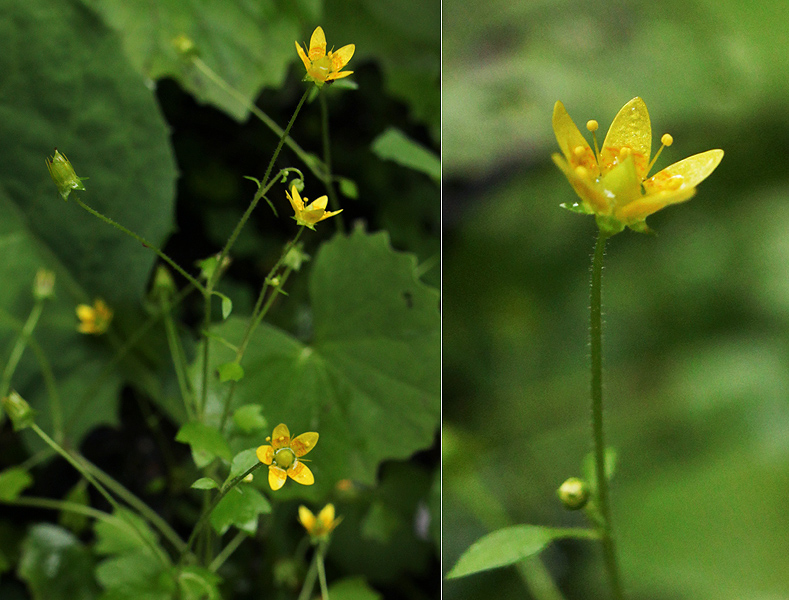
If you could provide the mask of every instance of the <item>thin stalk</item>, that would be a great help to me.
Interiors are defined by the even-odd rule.
[[[325,572],[324,559],[326,548],[326,543],[321,543],[316,551],[317,565],[322,600],[329,600],[329,595]]]
[[[208,567],[210,571],[215,572],[218,570],[243,542],[250,535],[243,531],[238,531],[236,535],[232,539],[213,560]]]
[[[99,520],[110,522],[114,522],[113,517],[107,513],[84,505],[73,502],[44,498],[21,496],[13,500],[2,500],[2,502],[9,505],[24,506],[71,512]]]
[[[182,345],[172,316],[169,298],[163,297],[161,300],[161,306],[168,343],[179,388],[181,394],[188,420],[191,421],[195,419],[194,408],[194,397],[189,383],[189,379],[186,373],[186,361]]]
[[[298,600],[308,600],[310,597],[318,574],[317,557],[317,552],[316,552],[311,563],[308,571],[305,577],[301,591],[298,597]]]
[[[74,196],[77,204],[91,214],[133,238],[145,246],[151,249],[163,260],[183,276],[196,288],[203,294],[207,294],[206,288],[155,245],[118,223],[95,210],[81,201],[78,197]]]
[[[324,93],[320,93],[319,98],[321,110],[323,154],[323,158],[328,177],[324,181],[329,199],[329,203],[331,210],[339,210],[340,208],[333,182],[332,173],[330,134],[329,128],[328,109],[326,99]],[[345,226],[342,214],[338,214],[335,218],[336,227],[339,232],[345,233]]]
[[[602,364],[602,272],[607,236],[601,231],[598,237],[593,258],[590,297],[590,326],[591,372],[592,432],[594,451],[597,498],[602,523],[598,524],[602,544],[605,565],[614,600],[624,599],[616,552],[610,506],[608,482],[605,471],[605,447],[603,421]]]
[[[186,544],[186,550],[182,551],[182,555],[190,549],[194,543],[197,536],[205,525],[211,513],[225,495],[250,474],[264,464],[259,462],[246,471],[229,482],[222,487],[209,506],[203,512],[200,518],[194,528]]]

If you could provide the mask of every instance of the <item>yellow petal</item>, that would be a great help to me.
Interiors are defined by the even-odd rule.
[[[344,210],[342,209],[341,209],[337,211],[328,211],[323,214],[316,222],[319,222],[323,220],[327,219],[340,213]]]
[[[288,427],[284,424],[278,424],[275,428],[272,434],[271,444],[274,450],[290,446],[290,433]]]
[[[554,162],[564,173],[579,197],[588,204],[589,208],[597,214],[609,214],[610,207],[608,200],[599,189],[589,181],[578,176],[575,170],[558,154],[555,153],[551,156]]]
[[[553,129],[558,143],[567,161],[572,167],[583,166],[595,175],[599,174],[598,165],[593,151],[584,137],[580,132],[561,102],[557,101],[555,105],[552,119]]]
[[[300,212],[304,207],[303,202],[297,189],[295,185],[293,185],[289,194],[286,190],[286,195],[290,202],[294,212]]]
[[[354,71],[344,71],[337,73],[338,72],[331,73],[326,77],[326,81],[329,81],[338,79],[346,77],[354,73]]]
[[[316,519],[312,512],[304,505],[300,505],[298,511],[298,517],[300,522],[308,532],[312,532],[315,525]]]
[[[713,149],[684,159],[667,167],[644,182],[644,188],[648,194],[658,191],[670,191],[695,187],[713,172],[723,158],[724,152],[719,149]]]
[[[256,451],[256,455],[261,462],[267,465],[271,465],[273,461],[274,453],[274,448],[270,445],[263,445],[258,447]]]
[[[305,52],[299,43],[295,41],[297,52],[305,67],[309,71],[311,64]]]
[[[345,46],[344,46],[331,54],[331,59],[333,70],[338,71],[346,65],[352,57],[355,51],[355,44],[350,44]]]
[[[295,465],[287,470],[287,475],[291,477],[295,481],[303,485],[310,485],[314,484],[314,475],[304,462],[297,462]]]
[[[313,211],[320,210],[322,211],[326,209],[328,202],[328,197],[325,195],[318,198],[308,205],[306,208],[307,211]]]
[[[270,486],[272,490],[276,490],[281,489],[287,479],[287,472],[281,468],[271,465],[269,468],[268,481]]]
[[[291,447],[297,457],[302,457],[312,450],[317,443],[319,436],[318,432],[306,432],[293,439],[291,443]]]
[[[696,192],[696,188],[685,188],[673,191],[664,191],[645,196],[628,204],[615,212],[615,217],[624,223],[630,224],[644,220],[648,216],[664,208],[669,205],[683,202],[688,200],[694,196]]]
[[[314,31],[310,39],[309,58],[313,61],[326,55],[326,41],[324,32],[319,25]]]
[[[639,178],[642,179],[646,176],[651,152],[651,127],[649,115],[645,104],[641,98],[636,97],[626,104],[615,117],[607,134],[601,150],[601,169],[603,173],[617,164],[622,148],[630,148]]]
[[[325,506],[319,513],[317,518],[322,524],[325,529],[329,529],[335,517],[335,510],[334,505],[330,503]]]
[[[76,307],[76,313],[78,317],[81,321],[87,321],[95,319],[95,310],[92,306],[81,304]]]

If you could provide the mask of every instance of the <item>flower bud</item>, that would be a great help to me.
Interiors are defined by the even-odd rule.
[[[78,177],[68,159],[55,148],[54,156],[46,160],[47,167],[53,180],[56,185],[61,196],[66,200],[72,190],[85,190],[84,186],[82,183],[82,178]]]
[[[176,285],[169,270],[164,265],[159,265],[156,270],[151,290],[151,296],[154,298],[171,298],[176,292]]]
[[[172,44],[175,49],[181,56],[186,58],[197,55],[197,49],[193,40],[184,34],[181,34],[172,39]]]
[[[582,479],[575,477],[571,477],[564,482],[557,491],[557,494],[564,507],[569,510],[578,510],[583,508],[587,503],[589,499],[590,493],[588,484]]]
[[[286,254],[283,260],[283,264],[295,271],[299,271],[303,263],[309,260],[310,256],[304,252],[301,244],[298,244],[291,247]]]
[[[34,280],[33,291],[33,295],[36,300],[46,300],[52,298],[54,295],[54,290],[55,276],[54,272],[48,270],[41,267],[37,272]]]
[[[8,395],[2,399],[2,405],[9,417],[13,425],[14,430],[18,431],[30,426],[35,421],[36,412],[30,406],[17,392],[12,390]]]

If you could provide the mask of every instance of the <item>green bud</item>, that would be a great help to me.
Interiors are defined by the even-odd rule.
[[[164,265],[159,265],[155,273],[151,291],[152,298],[171,298],[176,292],[176,285],[169,270]]]
[[[33,291],[33,295],[36,300],[46,300],[52,298],[54,295],[54,290],[55,276],[54,272],[48,270],[41,267],[37,272],[34,280]]]
[[[292,187],[296,187],[296,188],[299,192],[303,191],[305,186],[304,181],[303,179],[294,179],[288,187],[289,190]]]
[[[186,58],[197,55],[197,49],[193,40],[184,34],[181,34],[172,39],[172,44],[176,51],[182,56]]]
[[[557,491],[557,494],[564,507],[569,510],[578,510],[583,508],[587,503],[589,499],[590,493],[588,484],[581,478],[573,477],[566,480]]]
[[[83,179],[77,176],[71,164],[65,156],[55,149],[54,156],[47,159],[46,163],[51,176],[59,191],[64,200],[67,200],[69,195],[72,190],[79,190],[86,191],[82,183]]]
[[[15,432],[28,427],[35,421],[36,412],[30,406],[17,392],[12,390],[8,395],[2,399],[2,405],[12,422]]]
[[[284,265],[295,271],[299,271],[302,264],[310,259],[309,255],[304,252],[301,244],[296,245],[291,247],[286,254],[283,260]]]

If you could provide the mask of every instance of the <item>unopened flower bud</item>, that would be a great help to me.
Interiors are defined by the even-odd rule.
[[[17,392],[12,390],[8,395],[2,399],[2,404],[3,408],[8,415],[13,425],[14,430],[17,431],[28,427],[35,421],[36,412],[30,406]]]
[[[46,163],[51,176],[59,191],[64,200],[67,200],[69,195],[72,190],[85,190],[82,179],[76,175],[73,167],[64,154],[55,149],[54,156],[47,159]]]
[[[54,290],[55,276],[54,272],[48,270],[41,267],[37,272],[34,280],[33,291],[33,295],[36,300],[44,300],[52,298],[54,295]]]
[[[590,493],[588,484],[581,478],[573,477],[566,480],[560,487],[557,492],[559,499],[567,510],[578,510],[583,508],[587,503],[589,499]]]
[[[197,49],[193,40],[184,34],[181,34],[172,39],[172,44],[176,51],[182,56],[186,58],[197,54]]]
[[[291,247],[286,254],[283,260],[284,265],[295,271],[299,271],[303,263],[309,260],[309,255],[304,252],[301,244],[296,245]]]
[[[173,296],[176,291],[176,285],[169,270],[164,265],[159,265],[155,273],[151,291],[151,293],[154,298],[168,298]]]

